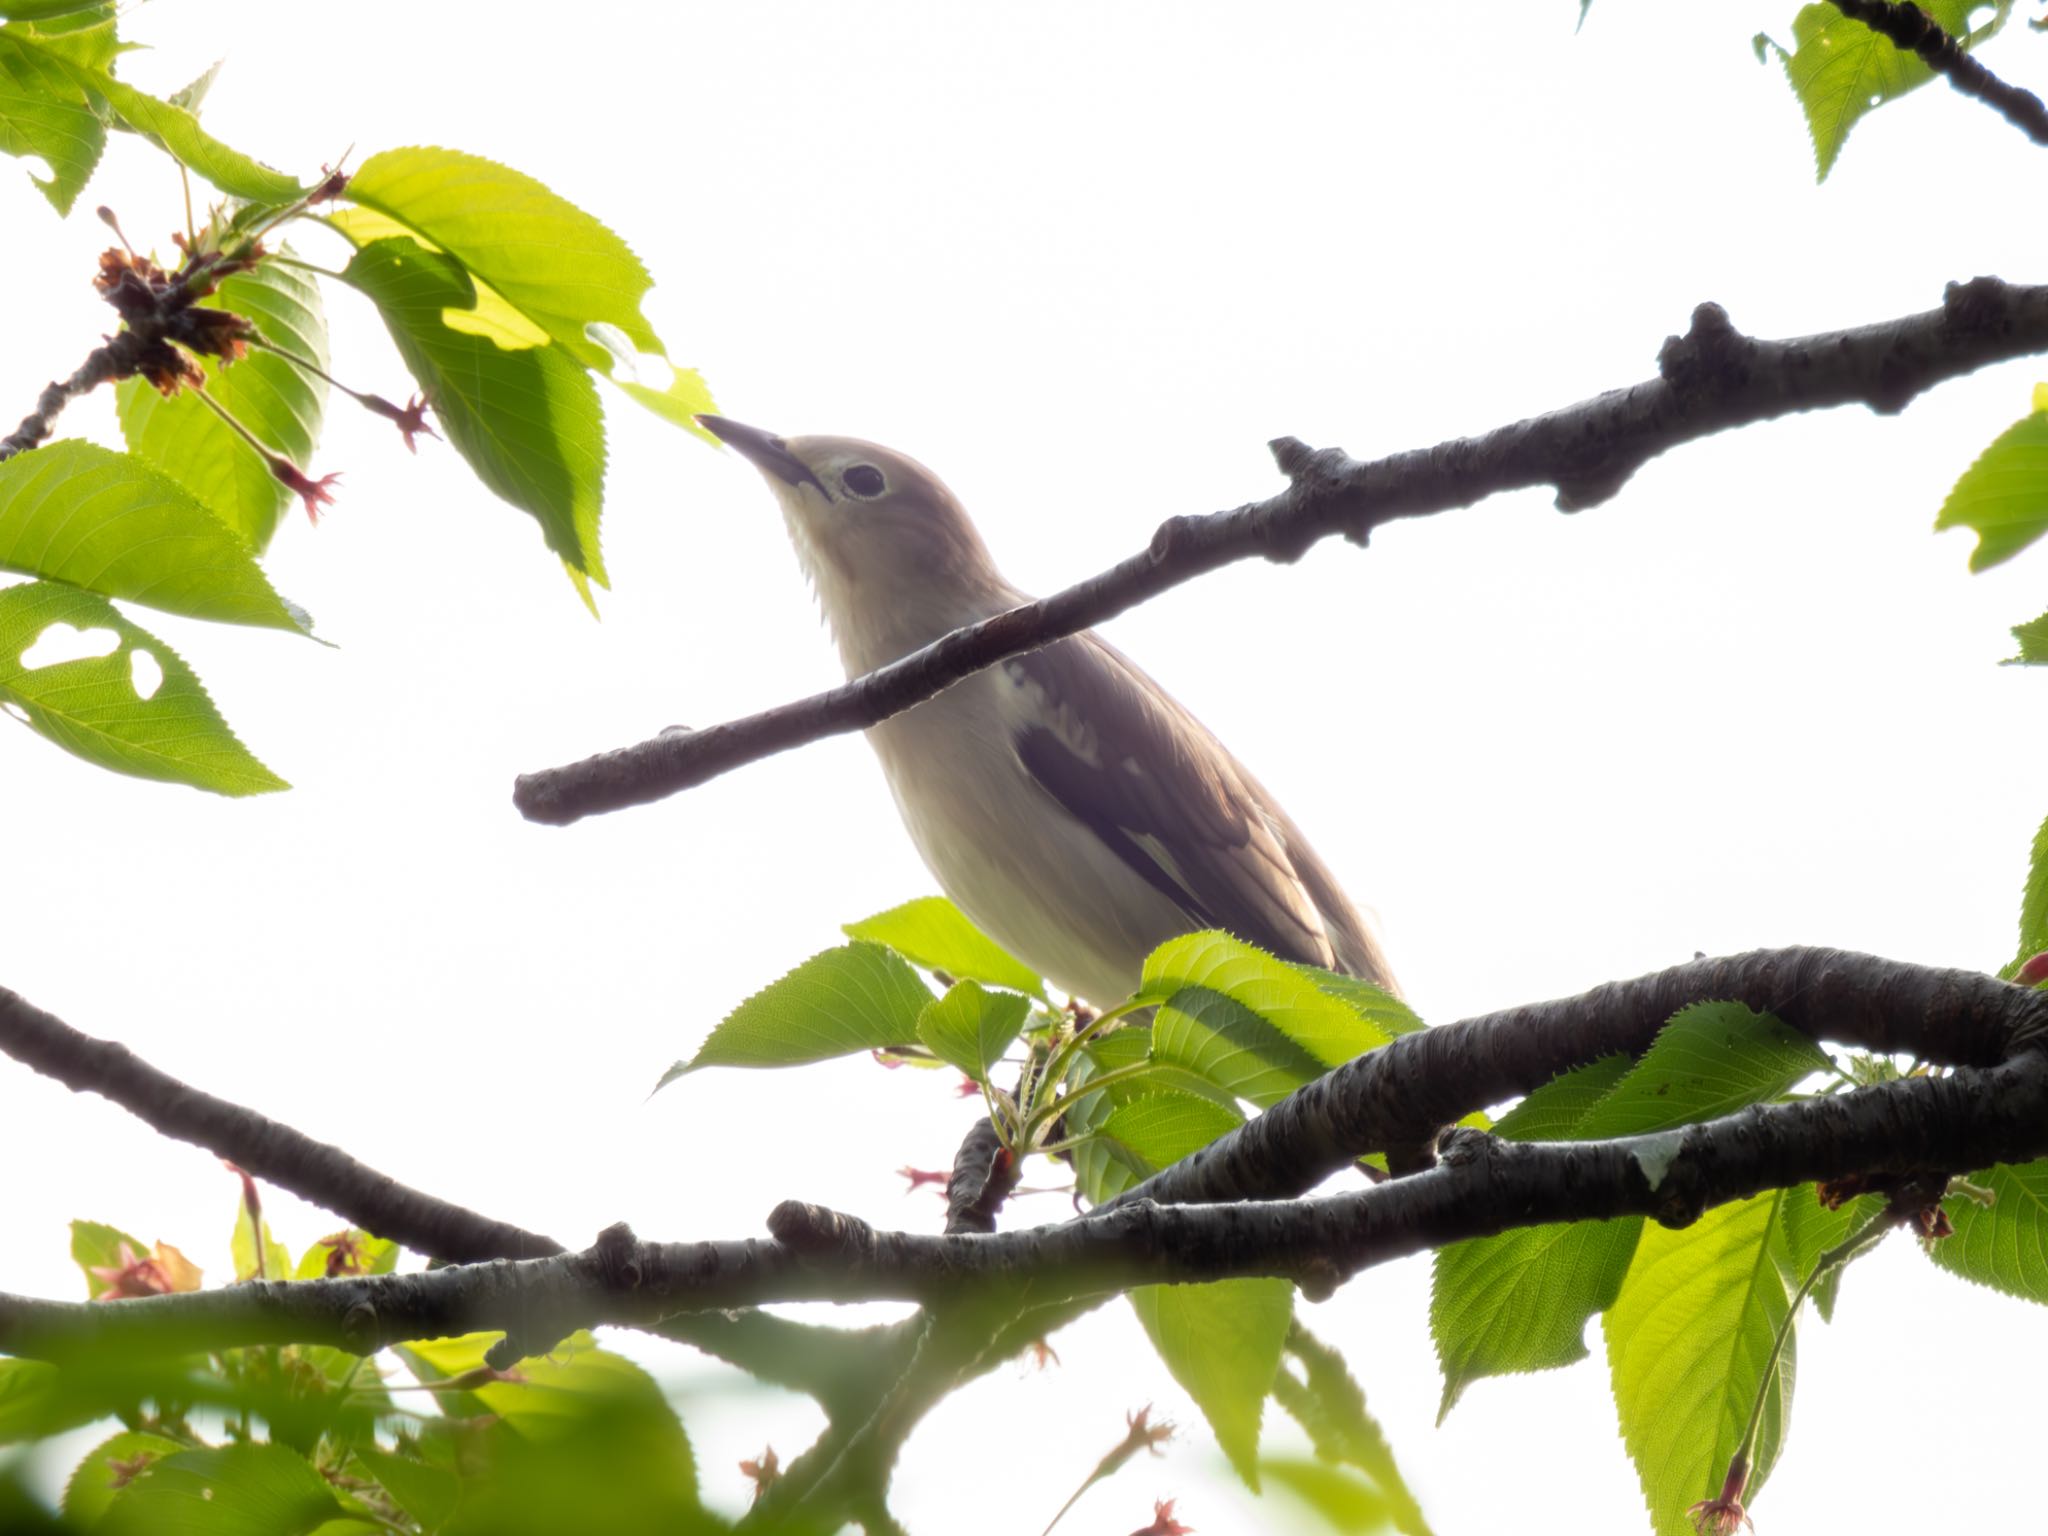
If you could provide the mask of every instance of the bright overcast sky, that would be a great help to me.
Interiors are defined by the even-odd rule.
[[[1160,519],[1266,496],[1280,484],[1263,444],[1282,433],[1368,455],[1435,443],[1650,376],[1658,344],[1708,298],[1755,334],[1791,335],[1931,308],[1951,278],[2040,279],[2039,148],[1939,86],[1865,121],[1822,188],[1790,92],[1749,50],[1759,27],[1787,40],[1795,7],[1597,5],[1578,36],[1575,5],[1066,4],[284,5],[157,0],[128,17],[130,79],[167,92],[226,54],[206,118],[223,139],[295,173],[407,143],[458,146],[530,172],[623,232],[654,272],[651,319],[733,416],[780,431],[860,434],[915,453],[958,490],[1014,581],[1046,592],[1140,548]],[[147,614],[292,793],[239,803],[96,772],[25,732],[0,731],[9,819],[1,983],[210,1090],[257,1106],[416,1184],[579,1245],[622,1217],[650,1238],[745,1236],[791,1195],[930,1230],[938,1202],[901,1193],[898,1165],[943,1166],[972,1113],[938,1078],[852,1063],[782,1074],[711,1073],[647,1094],[729,1006],[874,911],[931,889],[863,742],[841,737],[659,804],[559,831],[522,823],[508,800],[514,773],[781,701],[839,677],[771,500],[749,467],[619,403],[603,533],[615,587],[592,623],[527,519],[493,501],[442,443],[408,459],[387,427],[336,406],[316,471],[343,471],[343,496],[315,533],[294,512],[272,547],[271,575],[340,649]],[[1566,520],[1535,491],[1318,549],[1294,569],[1245,565],[1168,595],[1110,629],[1272,786],[1383,930],[1410,1000],[1434,1023],[1756,944],[1825,943],[1985,969],[2008,959],[2027,842],[2042,813],[2040,680],[1995,664],[2042,602],[2042,554],[1972,580],[1965,536],[1929,532],[1945,489],[2048,370],[2020,364],[1944,387],[1895,420],[1835,411],[1687,447],[1648,467],[1608,505]],[[1768,1536],[1856,1522],[1993,1529],[2031,1488],[2039,1412],[2011,1361],[2043,1359],[2048,1317],[1937,1275],[1900,1237],[1849,1276],[1833,1329],[1805,1328],[1788,1457],[1754,1511]],[[895,1503],[914,1531],[1034,1530],[1147,1400],[1190,1432],[1079,1506],[1074,1532],[1127,1532],[1166,1494],[1205,1533],[1288,1527],[1235,1490],[1206,1431],[1119,1304],[1053,1340],[1064,1364],[1042,1377],[1007,1368],[950,1403],[909,1446]],[[1437,1530],[1646,1531],[1599,1355],[1568,1372],[1476,1385],[1441,1430],[1420,1260],[1368,1274],[1304,1317],[1347,1354]],[[0,1288],[76,1296],[64,1222],[82,1215],[176,1243],[221,1278],[236,1187],[209,1156],[11,1067],[0,1071],[0,1165],[11,1172]],[[183,222],[166,162],[122,140],[68,223],[0,162],[10,318],[0,388],[7,423],[112,327],[88,285],[106,201],[145,246]],[[799,1451],[818,1420],[809,1405],[625,1336],[676,1388],[712,1500],[738,1508],[742,1454]],[[368,304],[330,292],[337,369],[360,389],[409,387]],[[1029,1507],[990,1512],[983,1466],[998,1440],[1031,1459]],[[272,1222],[295,1251],[337,1222],[278,1196]],[[2038,83],[2041,42],[2016,25],[1988,61]],[[69,411],[62,430],[115,440],[104,396]],[[1927,1454],[1881,1482],[1902,1430]],[[1065,1214],[1051,1196],[1016,1207],[1020,1221]]]

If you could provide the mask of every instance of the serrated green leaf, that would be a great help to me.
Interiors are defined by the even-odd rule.
[[[1823,1253],[1846,1238],[1852,1228],[1861,1227],[1886,1204],[1882,1197],[1866,1196],[1831,1211],[1820,1203],[1816,1185],[1806,1184],[1785,1191],[1779,1212],[1791,1279],[1802,1283]],[[1839,1263],[1817,1282],[1809,1297],[1823,1321],[1831,1321],[1841,1282],[1849,1266]]]
[[[598,540],[606,446],[602,413],[591,379],[568,353],[556,346],[507,349],[484,337],[454,330],[444,322],[443,311],[473,309],[478,293],[459,262],[405,237],[374,239],[359,249],[341,276],[375,302],[406,364],[421,384],[449,441],[491,491],[537,519],[547,544],[573,571],[606,585]]]
[[[2038,618],[2012,627],[2011,632],[2020,649],[2020,654],[2001,661],[2001,665],[2048,665],[2048,612]]]
[[[721,1021],[690,1060],[672,1065],[656,1089],[686,1073],[710,1066],[779,1067],[815,1062],[915,1040],[919,1018],[933,996],[903,959],[878,945],[856,941],[812,957],[741,1004]]]
[[[116,393],[122,434],[131,450],[179,481],[258,552],[267,547],[281,514],[294,502],[294,493],[272,473],[263,457],[190,390],[168,399],[139,377],[121,382]],[[258,349],[225,368],[216,358],[200,359],[208,379],[207,394],[249,428],[258,439],[302,469],[311,469],[323,422],[328,384],[273,352]],[[263,338],[326,371],[330,366],[326,317],[318,286],[305,273],[273,260],[227,278],[203,304],[247,317]]]
[[[217,1449],[180,1451],[154,1462],[148,1475],[117,1491],[98,1530],[106,1536],[303,1536],[344,1513],[322,1477],[303,1457],[279,1444],[239,1444]]]
[[[944,996],[925,1005],[916,1023],[916,1037],[936,1055],[978,1082],[985,1082],[990,1069],[1017,1036],[1030,1012],[1030,999],[1013,993],[991,993],[973,980],[957,982]]]
[[[1274,1396],[1307,1432],[1319,1458],[1356,1468],[1371,1478],[1385,1504],[1387,1520],[1405,1536],[1434,1536],[1399,1468],[1382,1429],[1366,1407],[1364,1393],[1338,1353],[1296,1322],[1291,1329],[1285,1347],[1304,1367],[1300,1379],[1284,1367],[1275,1375]]]
[[[1283,1279],[1233,1279],[1199,1285],[1140,1287],[1129,1292],[1130,1302],[1169,1372],[1200,1408],[1230,1462],[1250,1488],[1258,1490],[1257,1454],[1263,1406],[1279,1368],[1281,1351],[1292,1320],[1292,1285]]]
[[[1262,1052],[1272,1066],[1303,1075],[1292,1086],[1390,1041],[1398,1032],[1375,1023],[1354,1001],[1365,984],[1352,982],[1342,995],[1325,989],[1314,970],[1282,961],[1223,932],[1211,930],[1170,940],[1154,951],[1145,962],[1138,997],[1161,1005],[1162,1022],[1170,1010],[1188,1011],[1200,1005],[1189,994],[1221,997],[1261,1020],[1296,1050]],[[1161,1035],[1155,1028],[1155,1054],[1169,1060]],[[1399,1007],[1392,998],[1379,994],[1388,1005]]]
[[[51,178],[30,177],[60,214],[69,212],[104,152],[106,130],[84,87],[40,33],[19,25],[0,28],[0,152],[15,156],[38,156],[50,167]],[[113,25],[93,30],[102,62],[111,58],[114,41]],[[10,6],[0,15],[31,16],[39,13]]]
[[[1244,1116],[1234,1109],[1194,1094],[1154,1089],[1114,1104],[1099,1126],[1098,1133],[1121,1145],[1149,1175],[1178,1161],[1244,1123]]]
[[[1968,1197],[1952,1196],[1944,1204],[1954,1230],[1952,1235],[1933,1243],[1928,1251],[1935,1264],[1951,1273],[2030,1302],[2048,1303],[2048,1159],[2020,1165],[2000,1164],[1968,1176],[1970,1182],[1991,1190],[1996,1201],[1987,1209]]]
[[[310,632],[310,618],[277,594],[241,536],[219,521],[187,488],[138,457],[79,440],[63,440],[0,462],[0,568],[49,578],[105,596],[138,602],[169,612],[216,621]]]
[[[1715,1496],[1764,1380],[1765,1363],[1800,1277],[1792,1276],[1780,1213],[1788,1191],[1778,1191],[1711,1209],[1693,1226],[1675,1231],[1652,1225],[1644,1231],[1627,1279],[1603,1323],[1621,1430],[1659,1536],[1697,1536],[1687,1512],[1695,1502]],[[1751,1505],[1775,1462],[1789,1418],[1796,1340],[1788,1340],[1769,1387],[1749,1488]]]
[[[0,589],[0,705],[20,710],[30,728],[83,759],[114,771],[237,796],[285,789],[289,786],[260,763],[233,734],[191,669],[170,647],[132,623],[102,597],[54,582],[36,582]],[[31,670],[22,665],[21,656],[51,625],[113,630],[120,643],[110,655],[59,662]],[[161,670],[161,681],[147,700],[137,694],[133,657],[146,652]]]
[[[111,1505],[116,1492],[116,1478],[125,1484],[154,1462],[187,1448],[168,1437],[142,1431],[124,1430],[95,1446],[78,1463],[66,1485],[61,1506],[72,1526],[81,1530],[90,1529]],[[115,1462],[125,1463],[117,1469]]]
[[[1390,1038],[1426,1028],[1423,1020],[1401,999],[1373,984],[1358,978],[1305,965],[1296,965],[1295,969],[1310,978],[1320,990],[1346,1003],[1369,1023]]]
[[[2023,418],[1993,441],[1960,477],[1946,499],[1934,524],[1937,531],[1959,526],[1974,529],[1979,539],[1968,560],[1971,571],[1981,571],[2010,558],[2048,531],[2048,412],[2037,411]]]
[[[634,351],[665,356],[662,344],[639,310],[653,280],[629,246],[603,223],[525,174],[475,155],[435,147],[407,147],[372,155],[351,178],[346,197],[399,221],[457,259],[460,265],[499,292],[586,368],[609,373],[614,353],[587,332],[594,323],[612,326]]]
[[[110,0],[0,0],[0,19],[33,21],[62,16],[71,16],[81,13],[99,11],[107,8]]]
[[[919,898],[843,927],[847,937],[882,944],[920,966],[955,979],[974,980],[1045,999],[1043,979],[986,935],[944,896]]]
[[[1471,1383],[1484,1377],[1563,1367],[1585,1357],[1584,1328],[1588,1318],[1611,1307],[1623,1284],[1644,1228],[1640,1218],[1537,1226],[1448,1246],[1434,1258],[1430,1325],[1445,1379],[1439,1423]],[[1708,1119],[1775,1097],[1827,1062],[1813,1042],[1774,1019],[1733,1002],[1696,1004],[1675,1014],[1638,1063],[1612,1056],[1554,1079],[1501,1119],[1497,1134],[1527,1140],[1593,1139],[1643,1134]]]
[[[1917,55],[1901,49],[1828,3],[1806,5],[1793,20],[1794,51],[1784,59],[1787,78],[1805,113],[1816,157],[1817,178],[1824,180],[1832,168],[1851,129],[1864,114],[1932,80],[1932,71]],[[1987,0],[1923,0],[1922,8],[1952,36],[1978,42],[1994,27],[1971,40],[1967,18]]]
[[[307,190],[291,178],[226,145],[204,130],[193,113],[141,91],[103,71],[88,71],[74,67],[73,76],[102,97],[127,127],[154,143],[194,173],[231,196],[269,204],[289,204]]]

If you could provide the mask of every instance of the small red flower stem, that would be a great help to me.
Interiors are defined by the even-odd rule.
[[[278,356],[303,371],[318,377],[363,405],[375,397],[351,388],[309,359],[257,335],[250,335],[244,339],[252,349],[260,349]]]
[[[236,433],[268,462],[275,460],[280,456],[265,444],[223,405],[203,389],[193,389],[193,393],[210,409],[233,429]]]

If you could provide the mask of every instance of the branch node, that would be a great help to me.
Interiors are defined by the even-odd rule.
[[[340,1321],[344,1350],[365,1358],[375,1354],[382,1346],[379,1329],[377,1308],[370,1302],[366,1300],[353,1303],[345,1311]]]
[[[772,1236],[790,1248],[809,1255],[839,1254],[872,1250],[876,1240],[874,1228],[858,1218],[807,1202],[787,1200],[780,1203],[768,1214],[767,1225]]]
[[[618,1222],[607,1227],[598,1234],[592,1253],[600,1278],[607,1287],[615,1290],[630,1291],[639,1289],[643,1281],[642,1246],[628,1223]]]
[[[1658,370],[1665,383],[1681,395],[1690,396],[1736,390],[1748,382],[1757,345],[1734,327],[1726,309],[1711,300],[1696,305],[1686,335],[1668,337],[1658,352]]]

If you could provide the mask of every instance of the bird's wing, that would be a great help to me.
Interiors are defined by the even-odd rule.
[[[1191,927],[1219,927],[1280,956],[1328,967],[1336,960],[1329,933],[1288,849],[1300,836],[1208,731],[1111,646],[1086,633],[1002,663],[1014,690],[1013,745],[1020,762],[1043,789],[1098,836],[1129,868],[1188,913]]]

